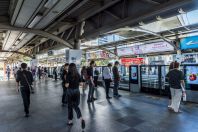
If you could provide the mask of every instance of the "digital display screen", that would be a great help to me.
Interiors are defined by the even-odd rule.
[[[137,67],[131,67],[131,79],[133,80],[137,80],[138,79],[137,74],[138,74],[137,71]]]
[[[187,83],[190,84],[197,84],[198,86],[198,66],[186,66],[186,75]]]

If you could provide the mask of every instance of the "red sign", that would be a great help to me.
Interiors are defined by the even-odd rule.
[[[121,64],[126,66],[135,65],[144,64],[144,58],[121,58]]]

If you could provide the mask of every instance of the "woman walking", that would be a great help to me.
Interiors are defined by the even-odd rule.
[[[179,63],[175,61],[176,62],[171,63],[170,68],[171,69],[167,75],[167,77],[169,80],[171,95],[171,100],[172,98],[171,105],[168,107],[171,109],[176,113],[180,113],[181,111],[179,109],[180,103],[182,96],[186,94],[185,91],[184,86],[185,88],[184,76],[182,71],[178,70],[179,66]]]
[[[69,89],[67,89],[68,101],[68,123],[66,124],[70,125],[68,126],[73,125],[72,118],[73,120],[73,109],[74,109],[77,115],[77,118],[81,120],[81,128],[84,129],[85,127],[85,122],[82,116],[81,111],[79,107],[80,101],[80,97],[79,84],[81,83],[81,79],[80,74],[79,74],[75,64],[73,63],[72,62],[69,66],[68,73],[66,78],[66,82],[65,87]]]

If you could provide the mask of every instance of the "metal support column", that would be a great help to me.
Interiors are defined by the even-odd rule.
[[[76,25],[75,35],[74,42],[74,49],[80,49],[81,42],[80,35],[81,37],[84,32],[84,28],[85,22],[81,22],[83,23],[78,23],[80,24]]]

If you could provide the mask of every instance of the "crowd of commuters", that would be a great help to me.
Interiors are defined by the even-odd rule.
[[[85,120],[83,119],[81,111],[79,107],[80,101],[80,92],[79,87],[82,86],[83,92],[86,88],[87,83],[89,87],[87,101],[88,103],[93,102],[98,99],[94,95],[95,88],[97,88],[97,83],[98,77],[100,73],[95,67],[96,66],[94,61],[91,61],[88,67],[83,66],[80,73],[78,68],[77,70],[76,64],[72,63],[70,64],[66,63],[63,67],[61,74],[63,92],[62,99],[62,105],[63,107],[67,105],[68,111],[68,120],[67,125],[73,125],[73,109],[76,113],[79,120],[80,118],[82,130],[85,128]],[[15,68],[14,75],[16,79],[17,85],[17,91],[20,91],[23,100],[25,115],[27,117],[29,117],[30,98],[30,94],[32,90],[32,84],[34,80],[34,76],[38,73],[39,75],[42,74],[42,70],[46,75],[47,71],[45,68],[38,67],[37,72],[32,70],[28,68],[26,63],[21,63],[21,69]],[[179,69],[179,62],[172,62],[170,65],[168,74],[166,76],[169,82],[170,86],[170,94],[169,99],[170,97],[170,103],[167,107],[172,111],[178,113],[180,112],[179,108],[181,99],[185,94],[186,96],[184,85],[184,77],[183,73]],[[113,97],[117,98],[122,96],[118,92],[120,77],[119,70],[119,61],[115,61],[113,68],[110,62],[103,70],[103,79],[105,83],[106,99],[110,99],[112,98],[109,93],[112,81],[114,85],[113,90]],[[56,73],[56,67],[54,71]]]

